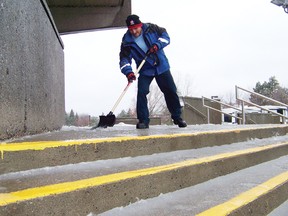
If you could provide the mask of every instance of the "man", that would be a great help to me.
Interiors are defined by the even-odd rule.
[[[170,72],[170,68],[168,60],[163,50],[170,42],[169,36],[165,28],[160,27],[155,24],[149,23],[142,23],[137,15],[129,15],[126,20],[126,22],[128,29],[124,35],[122,40],[120,54],[120,66],[121,72],[127,76],[128,82],[133,82],[136,78],[131,66],[132,57],[136,63],[137,67],[138,67],[147,54],[148,58],[139,73],[138,83],[137,102],[136,111],[137,109],[137,117],[139,121],[136,126],[137,129],[144,129],[149,128],[149,112],[147,102],[147,95],[149,92],[149,87],[154,77],[160,89],[164,94],[165,101],[174,123],[180,127],[186,127],[187,125],[185,121],[181,117],[181,107],[177,93],[176,85]]]

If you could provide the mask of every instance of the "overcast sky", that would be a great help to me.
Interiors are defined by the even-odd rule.
[[[151,22],[166,28],[172,43],[164,49],[169,60],[172,72],[179,91],[183,95],[187,94],[187,86],[189,86],[189,95],[196,97],[210,97],[216,95],[223,97],[234,94],[235,85],[252,90],[257,82],[268,81],[271,76],[275,76],[282,87],[288,87],[287,73],[288,51],[288,16],[282,8],[270,3],[270,0],[188,0],[175,1],[159,0],[132,0],[132,13],[139,15],[142,22]],[[127,83],[126,77],[119,70],[119,52],[121,40],[126,28],[122,29],[99,31],[61,36],[64,43],[65,63],[65,89],[66,109],[67,113],[72,109],[79,114],[89,114],[93,116],[106,115],[112,108]],[[137,83],[133,83],[114,113],[118,114],[123,109],[127,109],[135,104]]]

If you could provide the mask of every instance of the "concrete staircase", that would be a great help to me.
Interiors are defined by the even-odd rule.
[[[180,129],[175,126],[153,126],[148,130],[135,131],[135,127],[117,125],[112,128],[93,131],[87,130],[70,130],[29,137],[23,139],[0,143],[1,160],[0,165],[0,215],[145,215],[266,215],[288,200],[288,125],[213,126],[208,127],[194,126],[189,126],[185,129]]]

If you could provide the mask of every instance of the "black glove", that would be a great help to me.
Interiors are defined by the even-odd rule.
[[[132,83],[135,79],[136,81],[136,77],[134,73],[135,72],[131,72],[126,75],[128,82]]]
[[[157,45],[155,44],[154,44],[149,48],[148,53],[152,54],[151,53],[155,54],[159,49]]]

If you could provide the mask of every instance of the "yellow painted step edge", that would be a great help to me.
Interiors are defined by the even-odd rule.
[[[253,188],[239,195],[224,203],[211,208],[201,213],[196,215],[197,216],[224,216],[228,215],[237,209],[248,204],[249,203],[255,200],[259,197],[264,195],[268,193],[274,189],[288,181],[288,171],[287,171]]]
[[[110,138],[90,139],[74,140],[52,141],[35,141],[31,142],[11,143],[4,143],[0,144],[0,151],[13,151],[34,150],[43,150],[47,148],[51,148],[62,147],[77,145],[90,144],[107,143],[116,142],[133,141],[146,140],[156,138],[169,138],[184,137],[197,135],[200,133],[194,133],[192,134],[174,134],[168,135],[170,134],[162,135],[140,136],[135,137],[133,136],[128,137],[130,136],[116,137]],[[204,133],[208,133],[210,132],[206,132]]]
[[[275,148],[288,145],[288,141],[284,143],[281,143],[265,146],[253,148],[227,153],[196,159],[189,160],[167,165],[160,166],[149,168],[143,169],[112,174],[86,179],[76,181],[72,182],[67,182],[56,184],[27,189],[19,191],[7,193],[0,193],[0,206],[4,206],[13,203],[30,200],[38,198],[70,192],[82,189],[86,189],[90,187],[94,187],[107,184],[121,181],[127,179],[137,178],[137,177],[150,175],[161,172],[168,171],[183,167],[192,166],[198,164],[208,163],[213,161],[222,160],[232,157],[243,155],[245,154],[258,152]]]
[[[263,129],[272,128],[276,128],[274,127],[246,128],[242,128],[212,131],[197,132],[178,134],[167,134],[161,135],[139,136],[133,136],[117,137],[109,138],[91,139],[73,140],[51,141],[33,141],[29,142],[9,143],[0,143],[0,152],[18,151],[31,150],[43,150],[47,148],[54,148],[63,146],[63,147],[76,145],[91,144],[105,143],[114,142],[134,141],[162,138],[170,138],[185,137],[201,135],[208,134],[223,133],[232,132],[239,133],[242,131],[247,131]],[[276,127],[283,127],[282,125]]]

